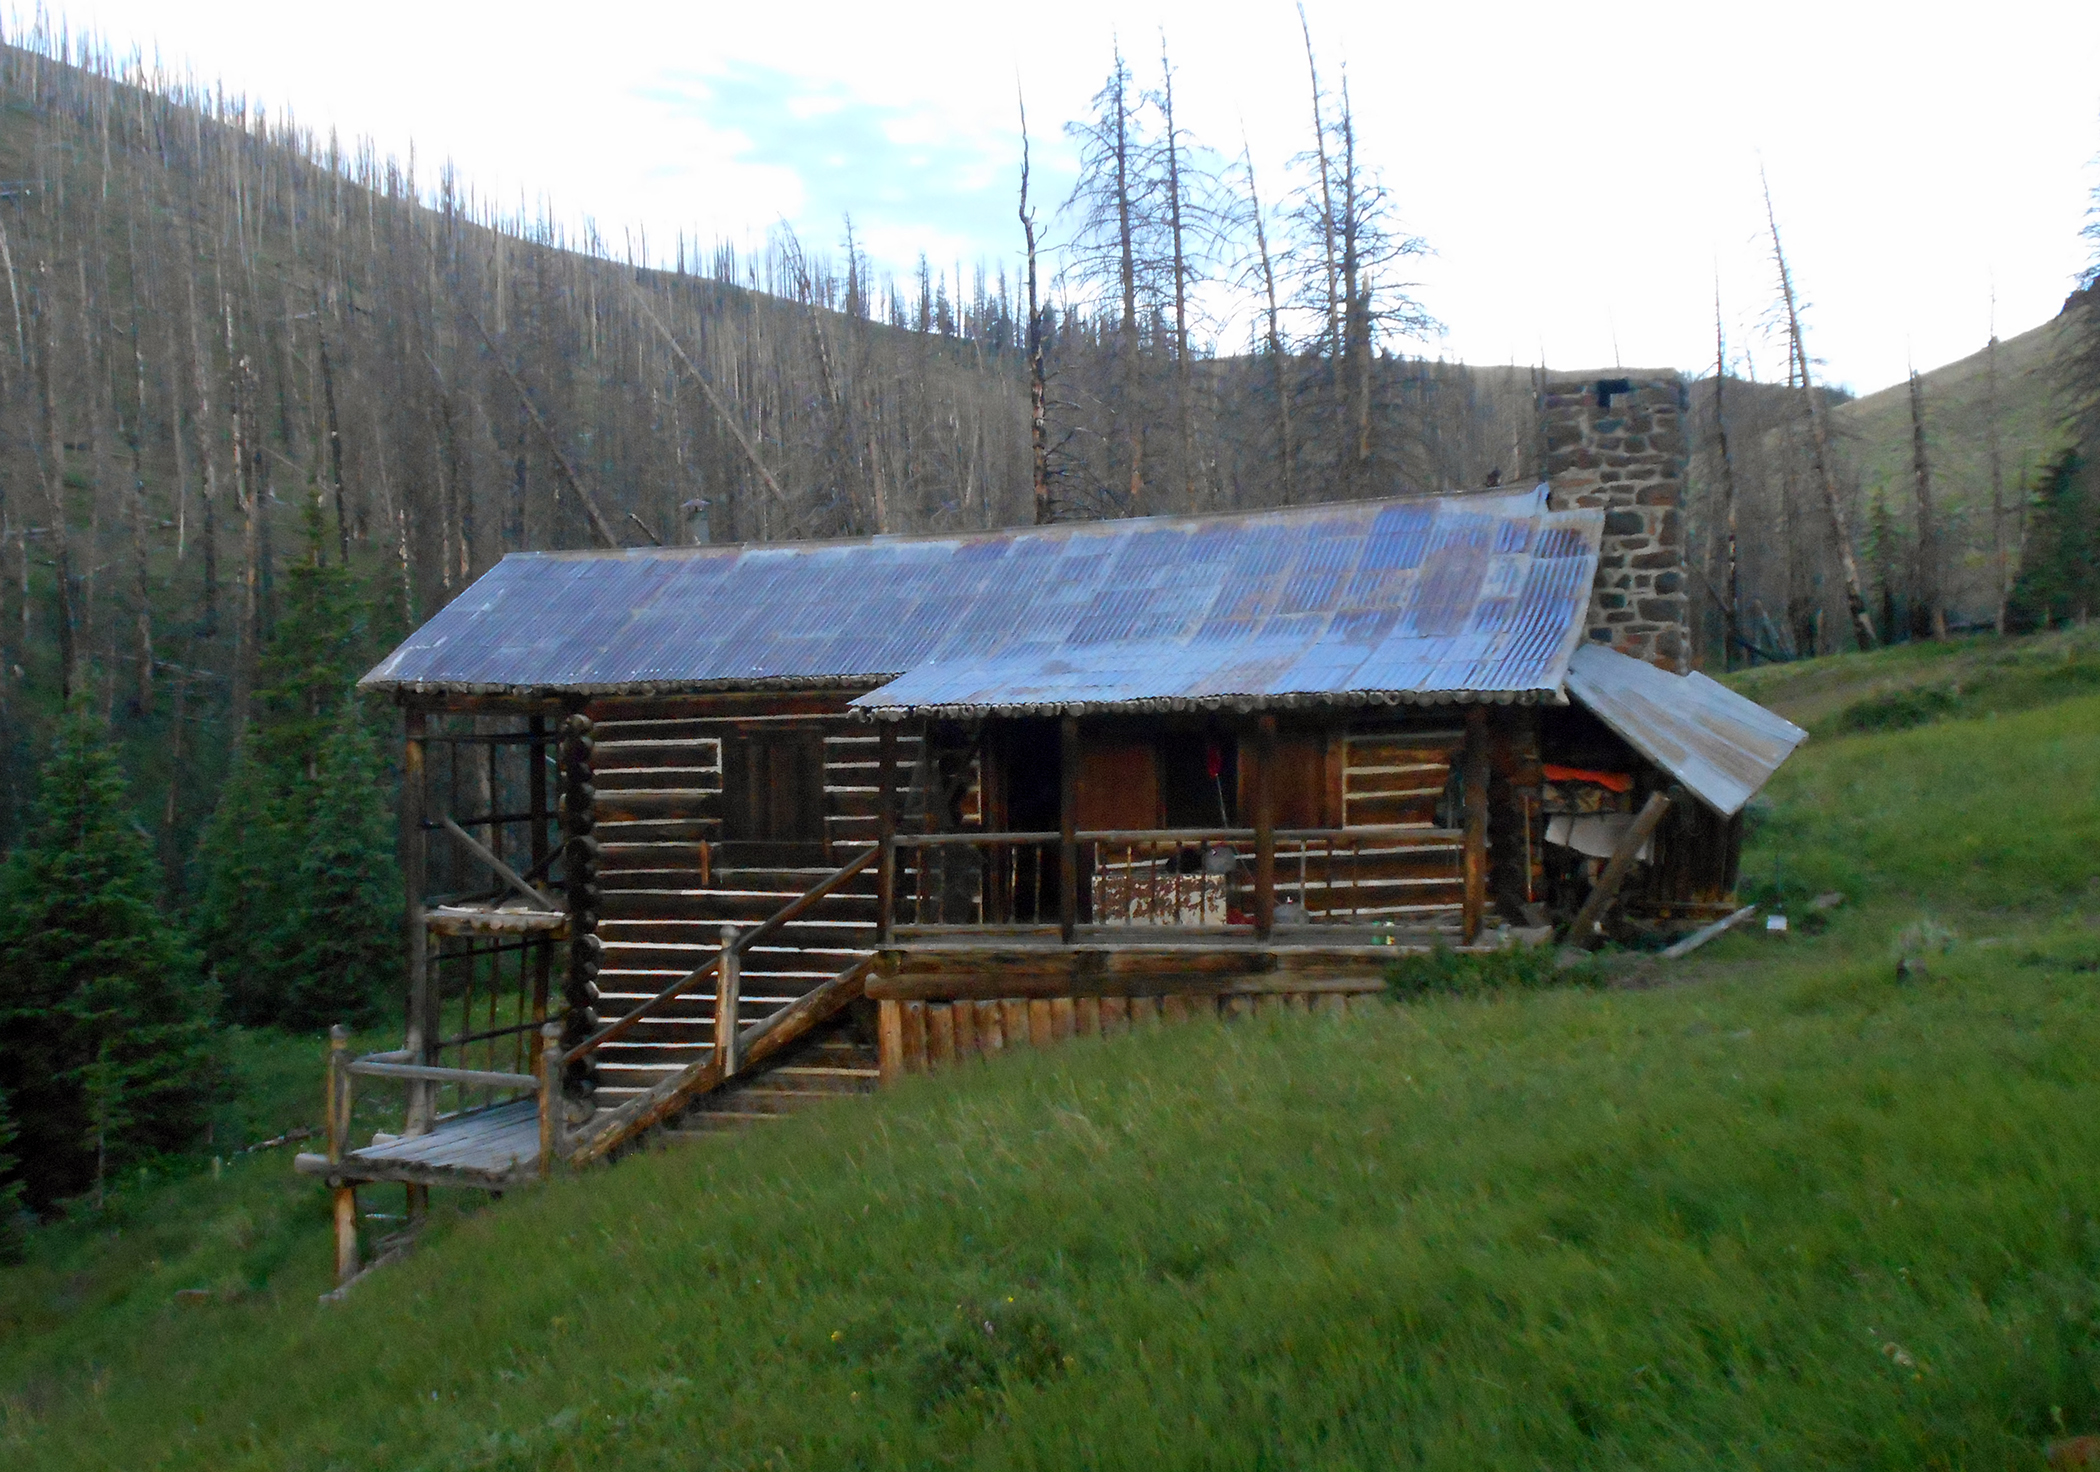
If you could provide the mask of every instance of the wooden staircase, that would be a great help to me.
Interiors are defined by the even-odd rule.
[[[599,1016],[609,1019],[625,1015],[714,957],[727,924],[747,934],[835,872],[836,863],[709,864],[706,873],[629,866],[621,845],[607,843],[600,869],[602,968],[597,979]],[[742,953],[738,1015],[747,1024],[761,1022],[872,955],[876,934],[875,877],[865,870],[811,911],[786,923]],[[600,1110],[626,1104],[681,1071],[707,1062],[713,1054],[716,987],[710,978],[637,1021],[626,1033],[595,1050],[595,1103]],[[725,858],[735,860],[735,845],[716,845]]]
[[[873,1092],[879,1080],[879,1057],[870,1013],[859,1005],[780,1057],[697,1099],[661,1133],[666,1140],[687,1140],[782,1118],[800,1109],[836,1098]]]

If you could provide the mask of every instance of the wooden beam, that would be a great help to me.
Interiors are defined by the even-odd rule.
[[[1622,836],[1597,883],[1590,892],[1566,934],[1570,944],[1589,946],[1595,944],[1597,926],[1608,910],[1643,847],[1672,807],[1672,795],[1655,792]]]
[[[880,1082],[885,1085],[894,1084],[903,1072],[902,1002],[894,1000],[883,1000],[878,1005],[878,1054]]]
[[[327,1164],[340,1165],[346,1149],[349,1126],[352,1083],[348,1069],[348,1029],[338,1023],[330,1028],[326,1092],[325,1096]],[[359,1254],[355,1186],[339,1180],[332,1184],[332,1213],[334,1232],[336,1277],[339,1284],[346,1282],[357,1273]]]
[[[740,956],[738,927],[730,924],[722,926],[714,1012],[714,1053],[721,1076],[725,1081],[737,1072],[738,1017],[740,997]]]
[[[895,908],[895,864],[896,810],[895,806],[896,722],[884,720],[881,724],[878,743],[878,840],[881,856],[877,879],[877,942],[886,944],[890,938]]]
[[[565,1144],[566,1124],[562,1083],[562,1054],[559,1042],[561,1030],[559,1023],[547,1022],[541,1027],[537,1063],[540,1079],[538,1104],[540,1141],[539,1172],[543,1179],[551,1175],[557,1163],[566,1153]]]
[[[346,1065],[347,1075],[390,1078],[464,1087],[515,1088],[521,1089],[538,1087],[538,1076],[501,1071],[458,1069],[415,1064],[374,1061],[362,1059]]]
[[[1476,705],[1467,710],[1461,776],[1465,834],[1463,857],[1464,899],[1462,938],[1469,945],[1477,939],[1486,911],[1489,756],[1488,749],[1487,710]]]
[[[437,1036],[429,973],[429,942],[423,898],[426,887],[426,838],[423,826],[426,778],[425,763],[428,720],[425,710],[413,706],[404,711],[404,760],[399,811],[399,864],[404,883],[408,982],[405,1044],[413,1062],[430,1063],[432,1044]],[[418,1084],[409,1089],[404,1133],[413,1136],[428,1132],[435,1114],[435,1090]]]
[[[1259,938],[1268,939],[1274,923],[1275,861],[1275,773],[1277,742],[1276,718],[1272,712],[1257,716],[1254,785],[1255,815],[1255,933]]]
[[[1210,958],[1218,963],[1200,969],[1191,965],[1191,956],[1154,955],[1124,959],[1128,964],[1112,969],[1089,964],[1085,952],[1051,959],[1035,958],[1026,970],[997,968],[995,956],[983,971],[926,971],[871,977],[866,994],[883,1002],[957,1000],[1035,1001],[1063,997],[1121,998],[1336,991],[1348,993],[1382,992],[1384,970],[1401,951],[1390,948],[1361,948],[1356,951],[1317,951],[1281,957],[1256,953]]]
[[[439,821],[442,827],[485,864],[505,883],[549,913],[563,913],[564,906],[529,883],[491,850],[470,835],[449,815],[441,815]]]
[[[1067,714],[1060,721],[1060,929],[1064,943],[1070,944],[1076,933],[1078,921],[1078,869],[1077,816],[1081,750],[1077,715]]]

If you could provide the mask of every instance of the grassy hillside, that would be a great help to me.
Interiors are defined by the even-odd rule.
[[[1946,540],[1945,570],[1951,617],[1973,623],[1990,622],[1995,571],[1989,445],[1993,406],[1985,350],[1921,374],[1928,455],[1936,506]],[[2042,466],[2064,446],[2056,378],[2058,361],[2067,348],[2067,319],[2059,317],[1998,345],[1996,418],[2002,474],[2007,555],[2016,572],[2021,522],[2019,508],[2034,488]],[[1868,499],[1880,494],[1905,538],[1916,534],[1911,414],[1907,384],[1900,383],[1834,408],[1831,419],[1846,470]]]
[[[420,1254],[327,1309],[321,1193],[288,1182],[282,1157],[138,1195],[116,1238],[71,1228],[72,1279],[44,1260],[0,1276],[15,1299],[74,1293],[72,1318],[13,1319],[0,1362],[7,1464],[33,1467],[929,1467],[2037,1466],[2047,1438],[2100,1430],[2100,1176],[2078,1167],[2098,1150],[2100,695],[2078,695],[1811,742],[1775,783],[1746,865],[1746,884],[1782,894],[1831,886],[1849,895],[1822,936],[1735,935],[1649,986],[1408,1003],[1336,1019],[1281,1015],[1026,1053],[746,1135],[659,1154],[443,1222]],[[1756,675],[1761,696],[1791,711],[1909,677],[1911,650]],[[235,1262],[241,1230],[287,1245],[275,1267]],[[156,1255],[121,1272],[97,1267],[143,1236]],[[221,1289],[201,1304],[169,1301],[190,1282]],[[1920,958],[1927,974],[1898,982],[1898,954]]]
[[[1929,455],[1935,481],[1954,506],[1989,506],[1988,439],[1990,401],[1986,351],[1980,351],[1922,374]],[[2057,447],[2059,414],[2052,374],[2065,345],[2067,320],[2059,317],[1998,344],[1999,433],[2007,492],[2014,490],[2023,466],[2032,471]],[[1907,384],[1900,383],[1835,407],[1832,424],[1851,440],[1851,464],[1867,486],[1885,485],[1907,499],[1911,485],[1911,423]]]

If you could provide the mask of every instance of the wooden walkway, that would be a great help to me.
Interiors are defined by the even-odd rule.
[[[325,1156],[304,1154],[295,1162],[300,1172],[326,1176],[351,1183],[394,1182],[427,1186],[458,1186],[502,1190],[538,1179],[540,1142],[537,1100],[528,1098],[484,1109],[441,1117],[430,1132],[417,1136],[379,1136],[374,1144],[345,1152],[340,1164],[330,1165]]]

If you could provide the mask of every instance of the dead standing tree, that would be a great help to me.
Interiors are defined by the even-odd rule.
[[[1029,380],[1031,477],[1033,520],[1039,526],[1053,521],[1053,508],[1049,489],[1044,326],[1038,279],[1038,238],[1036,216],[1030,201],[1030,150],[1024,98],[1019,102],[1022,151],[1018,214],[1024,233],[1026,256],[1026,303],[1027,315],[1025,350]]]
[[[1812,469],[1818,479],[1845,582],[1848,613],[1861,650],[1876,648],[1878,641],[1861,582],[1854,545],[1835,474],[1823,404],[1814,384],[1801,330],[1799,306],[1791,273],[1787,265],[1767,182],[1763,189],[1793,368],[1796,372],[1812,440]]]
[[[1947,636],[1940,554],[1925,427],[1923,383],[1914,368],[1908,378],[1908,396],[1911,425],[1912,467],[1916,521],[1915,559],[1913,579],[1912,636],[1944,640]]]
[[[1142,395],[1145,365],[1141,359],[1140,301],[1151,296],[1145,235],[1156,225],[1151,174],[1146,165],[1150,145],[1140,131],[1139,102],[1130,72],[1117,47],[1108,79],[1092,100],[1094,117],[1066,127],[1079,146],[1080,174],[1066,207],[1079,213],[1072,244],[1072,272],[1102,300],[1101,287],[1109,287],[1114,315],[1113,390],[1106,403],[1123,453],[1120,468],[1111,463],[1109,483],[1128,485],[1122,508],[1130,515],[1145,510],[1146,418]]]

